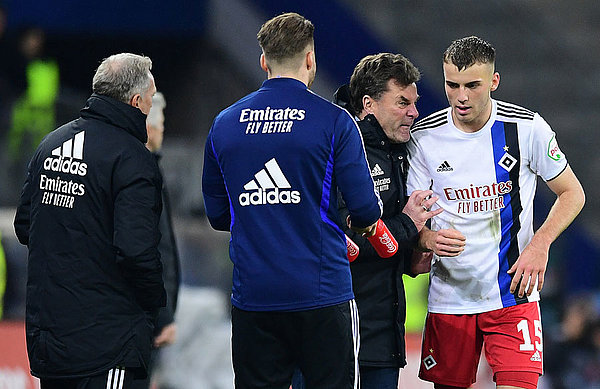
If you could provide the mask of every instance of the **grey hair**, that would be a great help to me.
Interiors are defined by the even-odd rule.
[[[154,126],[156,125],[159,117],[159,113],[166,107],[166,101],[163,94],[160,92],[156,92],[152,99],[152,106],[147,117],[147,123]]]
[[[129,53],[119,53],[104,59],[98,68],[93,78],[92,89],[94,93],[104,95],[126,103],[136,94],[143,94],[150,86],[150,71],[152,67],[152,63],[151,59],[147,57]]]

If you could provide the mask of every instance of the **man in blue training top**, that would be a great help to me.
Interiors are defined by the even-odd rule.
[[[232,352],[236,388],[288,388],[295,367],[300,366],[308,388],[355,388],[357,384],[358,320],[346,251],[345,234],[338,226],[337,193],[339,188],[348,207],[353,230],[370,235],[381,214],[381,204],[371,178],[358,128],[347,111],[316,95],[308,89],[315,78],[316,66],[312,23],[296,13],[286,13],[267,21],[259,30],[258,39],[262,52],[260,63],[269,76],[259,90],[245,97],[220,113],[215,119],[206,143],[203,179],[203,191],[207,216],[214,229],[231,232],[230,257],[234,264],[232,300]]]

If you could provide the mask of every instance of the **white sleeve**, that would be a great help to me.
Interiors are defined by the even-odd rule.
[[[558,176],[567,166],[567,160],[565,155],[559,148],[555,133],[544,119],[540,115],[536,113],[534,119],[531,137],[531,154],[530,169],[546,181],[550,180]]]
[[[416,190],[425,190],[430,188],[432,175],[429,172],[424,159],[424,154],[418,142],[412,136],[408,144],[409,166],[407,181],[407,194],[409,195]]]

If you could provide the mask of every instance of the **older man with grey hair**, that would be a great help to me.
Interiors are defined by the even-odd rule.
[[[177,327],[175,321],[175,313],[177,305],[180,280],[180,263],[172,221],[170,202],[167,187],[163,183],[162,194],[163,210],[161,214],[159,226],[161,238],[158,248],[160,253],[163,267],[163,277],[167,298],[167,306],[160,308],[155,327],[151,362],[148,367],[149,378],[142,380],[135,380],[133,389],[147,389],[151,387],[151,381],[150,376],[158,357],[160,348],[173,344],[177,335]],[[146,146],[153,154],[160,168],[161,150],[163,141],[166,100],[162,93],[158,92],[152,98],[152,106],[146,120],[148,138]]]
[[[149,362],[154,323],[158,309],[166,304],[158,245],[160,238],[158,226],[162,206],[161,197],[162,180],[155,159],[146,148],[146,117],[152,106],[152,97],[156,91],[149,58],[129,53],[121,53],[106,58],[99,66],[93,79],[93,93],[78,118],[54,130],[40,143],[31,160],[14,223],[17,238],[29,248],[26,314],[26,328],[28,355],[32,374],[40,378],[42,389],[63,388],[130,388],[134,379],[146,377]]]

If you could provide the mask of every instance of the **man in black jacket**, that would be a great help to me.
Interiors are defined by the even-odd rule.
[[[161,255],[161,261],[163,265],[163,278],[167,295],[167,305],[160,309],[155,330],[154,347],[161,347],[173,344],[176,338],[176,325],[174,320],[177,304],[180,280],[180,261],[173,228],[169,195],[166,185],[163,181],[162,192],[163,209],[160,220],[159,227],[162,236],[158,248]],[[164,130],[164,109],[167,105],[163,93],[157,92],[153,98],[153,105],[147,118],[148,141],[146,147],[152,152],[158,164],[161,157],[160,151],[162,147]]]
[[[149,58],[123,52],[107,58],[99,66],[93,79],[93,92],[79,118],[58,128],[43,139],[31,160],[14,223],[17,238],[29,248],[26,314],[26,330],[28,353],[32,375],[41,378],[41,388],[128,388],[134,377],[145,377],[150,354],[154,322],[158,308],[166,304],[158,245],[160,237],[158,226],[161,209],[161,178],[155,159],[146,148],[146,117],[152,105],[152,96],[156,91]]]
[[[355,68],[348,88],[341,87],[336,94],[336,101],[347,108],[359,119],[358,124],[363,137],[371,174],[384,205],[382,218],[399,244],[400,249],[393,257],[384,259],[379,256],[365,238],[345,227],[345,232],[360,248],[359,256],[351,265],[353,286],[359,310],[361,343],[359,357],[361,384],[362,389],[385,389],[398,387],[399,368],[406,366],[404,335],[406,308],[402,275],[406,273],[413,275],[428,271],[430,254],[413,250],[419,233],[428,219],[443,210],[429,211],[431,205],[437,201],[430,190],[415,191],[408,199],[406,195],[407,155],[406,144],[410,137],[410,129],[418,114],[416,104],[418,97],[416,83],[420,78],[419,70],[407,59],[399,54],[381,53],[363,58]],[[346,220],[347,210],[340,199],[342,220]]]
[[[159,165],[161,172],[161,178],[163,178],[162,199],[163,208],[160,219],[159,227],[161,234],[161,239],[158,247],[163,267],[163,279],[167,296],[167,305],[160,309],[155,326],[153,348],[151,355],[151,362],[148,367],[149,378],[143,380],[134,380],[134,389],[146,389],[151,387],[151,373],[154,369],[159,349],[175,342],[177,329],[175,321],[175,313],[177,304],[180,280],[179,257],[172,223],[170,203],[168,191],[162,175],[162,170],[159,162],[161,157],[160,151],[162,147],[164,131],[164,109],[167,105],[163,93],[157,92],[152,99],[153,103],[146,121],[148,139],[146,146],[152,153]]]

